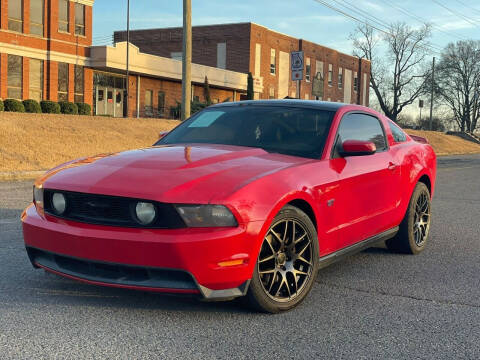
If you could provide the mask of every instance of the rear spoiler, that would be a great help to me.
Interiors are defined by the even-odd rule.
[[[426,138],[414,135],[409,135],[414,141],[425,144],[429,144],[428,140]]]

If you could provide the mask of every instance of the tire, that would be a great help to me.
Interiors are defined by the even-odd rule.
[[[431,206],[430,193],[427,187],[424,183],[418,182],[411,197],[406,213],[399,227],[399,230],[395,237],[386,241],[386,245],[388,249],[397,252],[407,254],[418,254],[424,250],[427,244],[431,220]]]
[[[301,210],[287,204],[275,217],[262,243],[248,292],[245,299],[248,305],[258,311],[273,313],[277,313],[291,309],[303,301],[313,286],[318,272],[319,254],[319,247],[316,229],[309,217]]]

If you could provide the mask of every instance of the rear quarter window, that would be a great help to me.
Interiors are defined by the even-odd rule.
[[[405,142],[407,139],[406,135],[402,129],[394,123],[392,121],[388,121],[388,123],[394,139],[397,143]]]

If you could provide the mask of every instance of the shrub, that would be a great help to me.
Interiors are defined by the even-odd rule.
[[[78,108],[78,114],[81,115],[91,115],[91,107],[89,104],[85,103],[76,103],[76,104]]]
[[[4,107],[5,111],[12,112],[20,112],[24,113],[25,111],[25,109],[23,104],[21,101],[14,99],[6,99],[4,102]]]
[[[4,111],[4,104],[2,99],[0,99],[0,111]]]
[[[61,112],[60,105],[57,103],[53,101],[41,101],[40,104],[41,108],[43,113],[60,114]]]
[[[30,99],[26,100],[24,100],[23,103],[25,110],[28,113],[41,113],[42,111],[42,110],[39,103],[36,100]]]
[[[78,115],[78,108],[76,104],[71,102],[59,102],[60,108],[62,110],[60,110],[62,114],[74,115]]]

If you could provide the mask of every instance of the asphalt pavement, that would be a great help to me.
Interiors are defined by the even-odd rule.
[[[237,302],[207,303],[192,299],[86,285],[47,274],[42,270],[34,270],[28,260],[24,249],[19,218],[22,210],[31,200],[32,182],[0,182],[0,359],[101,359],[176,358],[193,359],[208,358],[291,359],[336,358],[355,359],[480,359],[480,155],[439,157],[437,187],[434,200],[430,242],[427,249],[418,256],[398,255],[379,247],[367,250],[320,271],[317,283],[304,303],[292,311],[277,315],[258,314],[242,308]]]

